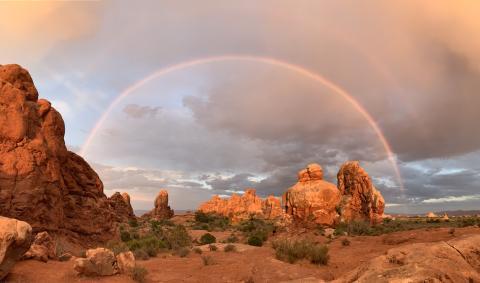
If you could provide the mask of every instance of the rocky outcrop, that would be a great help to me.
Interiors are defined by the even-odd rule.
[[[279,200],[273,196],[270,196],[263,200],[256,195],[256,190],[251,188],[246,190],[244,194],[241,196],[234,194],[229,198],[223,199],[218,196],[213,196],[212,199],[202,204],[197,210],[207,213],[212,213],[227,217],[229,217],[234,223],[251,218],[252,217],[267,219],[274,219],[282,216],[283,212]]]
[[[295,223],[311,223],[332,226],[336,223],[338,216],[336,208],[340,201],[341,197],[340,192],[334,184],[327,182],[323,180],[323,171],[320,165],[316,164],[311,164],[298,173],[298,182],[288,190],[283,196],[283,200],[287,214],[292,216]]]
[[[452,240],[447,242],[427,243],[418,243],[399,247],[388,250],[386,254],[375,258],[363,264],[344,277],[333,282],[336,282],[436,282],[480,282],[480,235],[475,235]]]
[[[4,217],[0,217],[0,280],[2,280],[8,273],[14,265],[23,255],[29,248],[32,240],[32,228],[28,223]]]
[[[127,222],[130,220],[135,218],[134,212],[130,202],[130,196],[126,193],[121,194],[118,192],[116,192],[108,199],[113,210],[114,216],[115,221],[122,223]]]
[[[153,218],[158,220],[173,218],[174,212],[170,207],[168,203],[168,192],[165,190],[161,190],[158,194],[155,200],[154,205],[154,209],[151,211],[143,215],[142,218]]]
[[[341,221],[349,222],[352,221],[368,221],[372,223],[377,223],[382,221],[382,216],[384,212],[385,202],[381,194],[373,185],[371,179],[364,169],[360,166],[358,161],[348,161],[342,165],[337,175],[338,186],[342,199],[339,208],[339,213],[341,216]]]
[[[38,93],[28,72],[17,65],[0,66],[0,215],[11,217],[26,221],[33,227],[34,231],[65,232],[80,236],[79,238],[109,239],[115,229],[113,215],[107,199],[103,192],[103,185],[98,176],[83,158],[67,150],[64,141],[65,127],[62,117],[47,100],[38,99]]]
[[[50,259],[56,259],[56,250],[55,243],[51,236],[46,232],[41,232],[36,235],[34,240],[28,251],[24,254],[23,259],[35,259],[41,261],[46,262]]]
[[[130,251],[126,252],[122,252],[116,256],[117,265],[119,269],[120,273],[128,274],[132,274],[135,267],[135,259],[134,254]]]
[[[94,276],[107,276],[117,274],[119,271],[114,253],[108,249],[102,248],[97,248],[95,249],[90,249],[86,251],[86,258],[79,258],[75,259],[74,269],[79,275]]]

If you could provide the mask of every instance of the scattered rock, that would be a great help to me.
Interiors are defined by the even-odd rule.
[[[32,245],[31,245],[29,250],[24,254],[23,259],[35,259],[41,261],[46,262],[50,259],[56,259],[55,242],[48,233],[44,231],[39,233],[36,235]]]
[[[328,238],[334,238],[334,235],[335,229],[331,228],[327,228],[324,230],[324,234],[323,235]]]
[[[70,261],[68,260],[72,259],[73,256],[69,253],[64,253],[58,257],[58,260],[62,262],[65,261]]]
[[[341,198],[340,192],[334,184],[327,182],[323,180],[323,171],[320,165],[316,164],[311,164],[298,173],[298,182],[284,194],[283,199],[287,214],[292,216],[295,222],[311,223],[332,226],[337,222],[338,214],[336,210]]]
[[[86,251],[86,258],[79,258],[75,259],[74,269],[79,275],[94,276],[107,276],[116,274],[119,272],[115,256],[113,252],[107,249],[103,248],[97,248],[95,249],[90,249]]]
[[[124,252],[117,255],[116,257],[117,263],[120,273],[129,274],[133,273],[132,272],[135,267],[135,259],[134,254],[130,251],[126,252]]]
[[[106,240],[114,233],[113,214],[103,190],[103,185],[98,176],[83,158],[67,150],[64,140],[65,126],[62,117],[46,100],[38,99],[38,93],[28,72],[17,65],[2,65],[0,69],[0,161],[0,214],[28,222],[35,231],[65,231],[77,235],[79,239],[86,240],[90,236],[95,239]]]
[[[14,219],[3,217],[0,216],[0,280],[4,278],[17,261],[20,260],[24,253],[29,249],[32,239],[32,227],[28,223]],[[0,76],[1,74],[1,68],[0,70]]]
[[[358,161],[348,161],[342,165],[337,175],[337,180],[338,188],[342,196],[342,199],[339,208],[339,212],[341,216],[341,221],[347,222],[354,221],[368,221],[371,223],[379,223],[383,220],[382,216],[384,212],[385,202],[381,194],[373,185],[370,177],[360,165]]]
[[[134,212],[130,202],[130,196],[126,193],[120,194],[119,192],[115,192],[110,198],[108,198],[110,205],[111,206],[114,213],[115,221],[122,223],[126,223],[130,220],[135,218]]]
[[[142,215],[142,218],[153,218],[159,220],[172,218],[174,214],[174,212],[170,207],[168,203],[168,192],[165,190],[161,190],[158,194],[155,200],[154,204],[155,206],[153,210],[149,212]]]
[[[349,274],[333,282],[405,282],[404,280],[408,278],[408,282],[480,282],[480,235],[475,235],[453,240],[447,242],[425,243],[418,243],[399,247],[388,250],[386,254],[375,258],[357,268]]]
[[[223,199],[218,196],[213,196],[212,199],[202,204],[198,210],[207,213],[213,213],[227,217],[228,217],[235,223],[248,219],[252,217],[267,219],[273,219],[281,217],[283,213],[280,203],[280,200],[273,196],[269,196],[264,200],[257,196],[255,189],[250,188],[245,190],[245,193],[241,196],[234,194],[229,198]]]

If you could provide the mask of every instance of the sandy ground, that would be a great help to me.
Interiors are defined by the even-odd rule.
[[[351,242],[349,246],[343,246],[341,242],[344,237],[335,238],[330,244],[330,263],[326,266],[316,266],[305,261],[294,264],[285,263],[275,259],[274,251],[268,244],[264,247],[253,247],[243,248],[240,244],[237,252],[205,251],[201,255],[191,252],[187,257],[182,258],[168,254],[161,254],[157,257],[144,261],[138,261],[138,264],[144,266],[148,271],[147,282],[279,282],[311,277],[329,281],[340,277],[364,262],[383,253],[390,248],[412,243],[444,241],[454,238],[449,233],[450,228],[439,228],[405,231],[379,236],[369,236],[347,237]],[[6,282],[37,282],[41,283],[70,282],[133,282],[128,276],[121,275],[99,278],[80,278],[73,272],[73,261],[65,262],[50,261],[46,263],[30,260],[17,263],[10,275],[6,278]],[[456,228],[455,235],[480,234],[480,227]],[[201,256],[210,256],[214,264],[204,266]],[[329,241],[321,236],[316,236],[319,242]]]

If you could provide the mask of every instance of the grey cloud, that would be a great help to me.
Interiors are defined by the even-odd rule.
[[[136,104],[128,104],[123,108],[123,112],[127,114],[129,116],[133,118],[139,119],[142,118],[150,118],[154,117],[158,114],[161,109],[161,107],[140,106]]]

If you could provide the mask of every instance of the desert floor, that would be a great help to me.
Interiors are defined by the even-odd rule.
[[[450,228],[433,228],[399,232],[378,236],[365,236],[347,237],[350,241],[350,246],[342,246],[342,237],[338,237],[332,240],[329,245],[330,260],[327,266],[319,266],[311,264],[307,261],[291,264],[280,261],[275,258],[274,251],[267,242],[263,247],[255,247],[237,244],[237,252],[224,252],[220,247],[218,251],[209,251],[205,246],[201,255],[193,252],[183,258],[167,253],[160,254],[155,258],[137,262],[148,270],[145,282],[279,282],[300,279],[311,279],[315,278],[327,281],[339,278],[364,262],[383,253],[387,250],[394,247],[413,243],[445,241],[462,235],[479,234],[480,228],[476,227],[457,228],[453,237],[449,232]],[[10,282],[134,282],[131,278],[124,275],[92,278],[79,277],[74,273],[72,260],[65,262],[51,261],[47,263],[31,260],[25,260],[17,263],[5,281]],[[213,260],[213,265],[204,265],[201,256],[211,256]],[[227,234],[222,232],[212,232],[219,240]],[[317,236],[319,241],[331,241],[322,236]],[[198,230],[190,232],[194,235],[206,232]]]

